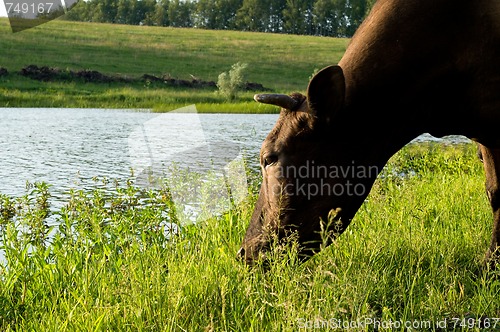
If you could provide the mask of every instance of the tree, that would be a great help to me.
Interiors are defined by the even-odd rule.
[[[364,19],[376,0],[88,0],[81,1],[65,15],[65,19],[83,21],[115,23],[137,25],[142,24],[160,26],[187,27],[197,27],[209,29],[232,29],[248,31],[320,35],[350,37]]]
[[[116,23],[123,24],[130,24],[129,18],[130,18],[132,7],[131,5],[132,1],[130,0],[118,0],[117,7],[117,12],[115,20]]]
[[[269,16],[270,0],[243,0],[242,4],[238,11],[236,15],[235,22],[236,27],[240,30],[247,31],[256,31],[265,32],[269,31]]]
[[[345,14],[347,4],[346,0],[317,0],[314,5],[313,12],[313,20],[316,31],[315,34],[325,36],[346,36],[347,17]]]
[[[283,19],[284,23],[283,26],[284,32],[288,33],[299,34],[306,34],[310,35],[315,33],[314,22],[314,8],[315,0],[286,0],[286,5],[283,11]]]
[[[115,23],[115,20],[117,12],[116,1],[114,0],[93,0],[92,2],[95,7],[92,18],[93,22],[110,23]]]
[[[268,30],[266,31],[278,33],[283,32],[283,26],[284,22],[283,13],[286,7],[286,0],[270,0],[268,15],[269,17]]]
[[[89,5],[89,3],[84,1],[80,1],[69,11],[63,16],[63,19],[65,19],[73,21],[79,21],[88,22],[92,21],[93,9],[94,8]]]
[[[235,18],[237,10],[241,7],[242,1],[240,0],[198,0],[196,4],[195,25],[197,27],[212,29],[227,29],[234,28],[235,24]]]
[[[348,21],[346,25],[346,35],[352,36],[367,15],[371,8],[374,2],[373,0],[348,0],[347,7],[344,14],[348,17]]]
[[[170,1],[168,0],[158,0],[156,4],[156,7],[152,17],[153,25],[160,26],[169,26],[169,18],[168,14],[170,5]]]
[[[136,4],[140,4],[139,9],[139,14],[140,20],[138,24],[151,25],[156,25],[155,22],[155,13],[157,4],[156,0],[141,0],[136,2],[138,3]]]
[[[192,14],[194,10],[194,4],[188,0],[184,1],[185,0],[171,0],[170,5],[169,3],[168,19],[170,23],[170,26],[177,27],[192,27],[193,23]]]
[[[284,23],[283,28],[285,33],[301,34],[304,30],[304,12],[306,8],[304,0],[286,0],[286,6],[283,12],[283,19]]]

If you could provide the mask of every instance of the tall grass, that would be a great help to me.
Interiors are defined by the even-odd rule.
[[[34,232],[35,237],[23,236],[38,228],[39,218],[31,216],[47,216],[47,191],[39,184],[29,196],[19,199],[1,196],[2,246],[7,261],[0,267],[0,330],[29,330],[262,331],[293,331],[350,324],[352,330],[378,330],[408,330],[402,324],[437,324],[445,321],[451,327],[487,321],[499,328],[500,323],[493,319],[500,316],[500,283],[497,272],[483,269],[482,260],[491,232],[491,213],[484,193],[482,167],[472,146],[418,146],[408,147],[393,157],[349,228],[335,243],[304,264],[298,264],[294,250],[272,252],[274,259],[266,273],[259,268],[248,269],[235,257],[252,211],[258,185],[253,186],[247,201],[218,217],[194,224],[183,224],[177,236],[168,231],[168,222],[177,222],[167,187],[154,192],[136,188],[131,184],[116,185],[113,195],[99,190],[74,192],[65,207],[53,213],[57,219],[55,236],[49,238],[50,224],[45,232]],[[451,168],[450,159],[460,160]]]

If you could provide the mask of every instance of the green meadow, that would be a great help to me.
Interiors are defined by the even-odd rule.
[[[111,195],[100,189],[72,192],[68,204],[53,213],[50,209],[51,200],[46,184],[36,184],[27,196],[19,198],[0,197],[2,246],[6,260],[0,268],[0,331],[294,331],[344,329],[351,331],[468,330],[500,331],[500,281],[498,271],[485,269],[482,259],[489,242],[492,217],[483,188],[483,171],[472,144],[446,146],[434,144],[421,144],[406,147],[392,158],[348,229],[333,244],[305,263],[299,264],[294,249],[272,248],[272,260],[267,272],[258,266],[250,270],[235,258],[250,217],[258,188],[258,181],[252,182],[247,200],[223,214],[197,223],[180,224],[179,232],[172,235],[165,223],[176,222],[175,210],[168,187],[147,191],[126,183],[107,182],[115,191]],[[49,225],[46,218],[51,215],[57,219],[57,224]]]
[[[244,74],[246,81],[260,84],[274,92],[289,93],[296,91],[305,91],[310,76],[317,70],[329,65],[337,63],[345,50],[348,40],[333,38],[193,29],[146,27],[123,25],[80,23],[57,20],[17,33],[12,33],[7,19],[0,19],[0,65],[9,71],[8,76],[0,76],[0,106],[23,107],[144,108],[165,111],[192,104],[196,104],[200,112],[276,112],[276,107],[257,105],[252,100],[253,92],[242,91],[236,100],[230,103],[216,93],[216,88],[197,89],[180,87],[169,87],[164,84],[139,81],[104,83],[87,83],[79,80],[42,82],[18,75],[19,70],[29,65],[45,66],[65,70],[94,70],[107,75],[138,79],[145,74],[185,80],[197,79],[217,82],[219,73],[226,72],[237,62],[249,64]]]

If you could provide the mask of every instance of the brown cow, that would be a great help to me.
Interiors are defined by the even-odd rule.
[[[272,239],[287,239],[294,233],[300,246],[302,257],[306,258],[317,252],[324,241],[320,233],[326,229],[338,235],[344,231],[367,196],[377,176],[391,156],[414,138],[423,133],[429,133],[437,137],[454,134],[467,136],[478,144],[486,175],[486,189],[494,216],[493,234],[487,258],[500,257],[500,127],[500,0],[379,0],[353,37],[344,55],[338,65],[324,68],[311,80],[307,89],[307,97],[300,94],[284,95],[258,95],[254,98],[260,102],[278,105],[282,107],[277,123],[263,143],[260,155],[263,179],[258,200],[239,253],[249,265],[266,252]]]

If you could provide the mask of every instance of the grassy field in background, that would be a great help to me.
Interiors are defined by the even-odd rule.
[[[249,63],[245,77],[247,81],[257,83],[276,92],[290,93],[296,91],[305,91],[309,78],[315,70],[339,62],[349,40],[332,38],[228,31],[220,31],[69,22],[57,20],[17,33],[12,33],[7,19],[0,19],[0,67],[6,68],[10,74],[0,78],[0,106],[19,107],[86,107],[109,108],[153,108],[157,110],[167,110],[196,103],[200,111],[239,111],[264,112],[275,111],[274,108],[250,105],[253,93],[242,93],[233,105],[228,105],[222,97],[216,96],[213,89],[166,88],[159,84],[152,85],[133,83],[40,82],[15,74],[30,64],[73,70],[95,70],[108,75],[119,75],[136,78],[146,74],[158,76],[168,75],[174,78],[190,80],[192,76],[207,81],[216,81],[220,73],[227,71],[237,62]]]
[[[473,144],[448,146],[419,144],[406,147],[392,158],[348,229],[335,243],[304,264],[298,264],[295,252],[274,248],[269,271],[247,268],[235,258],[251,214],[259,183],[252,184],[248,200],[224,214],[198,223],[181,225],[179,236],[166,236],[159,224],[176,221],[168,189],[150,192],[122,184],[112,196],[98,190],[74,193],[67,205],[55,214],[61,224],[55,228],[59,234],[45,245],[47,230],[44,221],[50,201],[42,184],[35,189],[32,200],[0,198],[4,211],[0,224],[8,267],[0,267],[0,331],[106,331],[294,331],[338,329],[345,326],[348,331],[366,331],[453,330],[479,331],[478,326],[489,327],[488,331],[500,331],[500,281],[498,271],[484,270],[482,260],[489,243],[492,216],[484,191],[484,175]],[[24,228],[13,226],[16,219]]]

